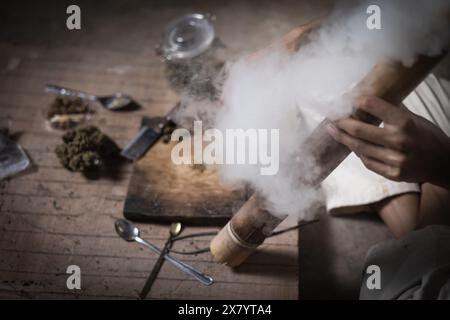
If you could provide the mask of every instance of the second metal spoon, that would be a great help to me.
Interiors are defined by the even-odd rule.
[[[154,282],[156,279],[163,264],[164,260],[164,255],[168,253],[168,251],[171,247],[173,242],[173,238],[174,238],[180,234],[182,230],[182,225],[179,221],[171,224],[170,228],[169,237],[166,242],[153,268],[151,273],[146,282],[140,294],[140,299],[145,299],[150,291]]]

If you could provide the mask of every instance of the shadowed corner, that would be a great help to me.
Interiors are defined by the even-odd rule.
[[[130,165],[130,161],[127,159],[118,155],[106,159],[102,167],[103,168],[98,169],[88,170],[82,173],[87,179],[92,180],[97,180],[103,178],[114,181],[118,181],[122,178],[124,174],[122,169],[128,165]]]
[[[317,299],[358,299],[362,277],[364,260],[367,252],[373,245],[384,240],[392,238],[391,234],[378,216],[373,211],[354,215],[343,215],[337,216],[326,214],[318,223],[306,226],[299,231],[299,285],[300,299],[304,300]]]

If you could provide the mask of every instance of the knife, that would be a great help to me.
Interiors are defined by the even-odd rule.
[[[181,103],[179,101],[171,110],[154,125],[150,125],[145,123],[145,121],[143,125],[137,134],[128,144],[122,151],[121,154],[124,157],[133,161],[135,161],[142,157],[149,148],[160,138],[163,133],[165,127],[174,123],[172,120],[175,113],[180,107]]]

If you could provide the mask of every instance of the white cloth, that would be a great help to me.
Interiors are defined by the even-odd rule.
[[[360,295],[360,300],[391,300],[395,299],[402,300],[436,300],[450,300],[450,226],[434,225],[412,232],[399,240],[388,240],[375,245],[368,252],[363,270],[367,270],[367,266],[376,265],[381,269],[381,288],[375,290],[367,288],[367,281],[371,274],[364,272]]]
[[[405,193],[420,192],[420,187],[417,183],[394,182],[366,169],[358,157],[352,152],[322,183],[322,188],[325,194],[327,211],[334,214],[360,212],[368,209],[371,204],[392,196]],[[404,105],[413,112],[429,120],[438,126],[450,137],[450,105],[449,101],[450,91],[450,83],[443,79],[438,79],[431,74],[403,101]]]

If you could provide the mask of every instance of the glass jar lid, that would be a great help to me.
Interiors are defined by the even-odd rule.
[[[213,26],[210,20],[206,15],[195,13],[183,16],[171,23],[166,30],[163,37],[162,43],[159,49],[162,56],[168,60],[177,59],[187,59],[192,58],[206,51],[214,40],[215,34]]]

